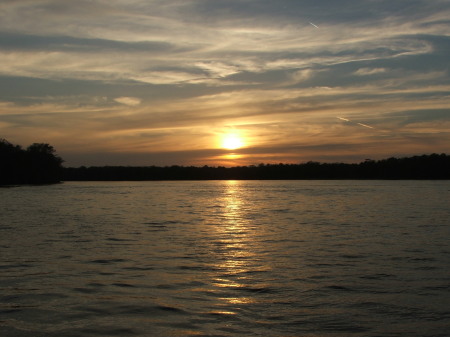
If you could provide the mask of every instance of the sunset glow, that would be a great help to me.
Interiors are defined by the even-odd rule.
[[[234,150],[240,148],[244,145],[243,142],[242,138],[237,134],[233,133],[234,134],[228,134],[223,137],[222,142],[222,147],[229,150]]]
[[[265,0],[233,1],[196,1],[174,0],[169,2],[148,0],[62,2],[58,0],[34,0],[30,1],[2,1],[0,6],[0,137],[12,143],[26,146],[35,142],[50,143],[65,161],[65,166],[116,165],[250,165],[262,163],[335,162],[358,162],[368,159],[450,152],[450,85],[448,65],[450,2],[420,0],[398,4],[394,1],[358,1],[355,7],[334,0],[312,1]],[[225,152],[240,154],[239,158],[223,163]]]

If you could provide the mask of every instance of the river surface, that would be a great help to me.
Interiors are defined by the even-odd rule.
[[[0,336],[259,336],[450,336],[450,181],[180,181],[174,182],[71,182],[47,186],[25,186],[0,189]]]

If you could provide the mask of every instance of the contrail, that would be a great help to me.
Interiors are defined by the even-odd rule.
[[[340,120],[351,123],[352,124],[356,124],[367,128],[374,129],[375,129],[375,128],[366,124],[361,123],[357,122],[354,122],[346,118],[340,117],[335,117],[338,118]]]
[[[311,22],[309,22],[310,24],[316,28],[320,28],[318,26]]]
[[[347,119],[342,117],[337,117],[338,119],[349,122],[351,121]]]
[[[374,129],[374,127],[361,123],[357,123],[358,125],[372,129]]]

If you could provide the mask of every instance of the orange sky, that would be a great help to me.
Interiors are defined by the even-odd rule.
[[[378,1],[285,0],[181,1],[102,1],[98,0],[61,3],[55,0],[18,0],[1,2],[0,10],[0,138],[25,146],[35,142],[50,143],[65,160],[65,166],[96,165],[242,165],[265,163],[293,163],[314,160],[326,162],[357,162],[394,156],[449,152],[450,136],[450,93],[448,52],[450,45],[450,2],[418,0],[408,2]],[[226,149],[222,139],[232,133],[238,146]]]

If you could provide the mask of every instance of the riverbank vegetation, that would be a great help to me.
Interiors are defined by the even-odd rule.
[[[64,168],[63,180],[72,181],[113,181],[176,180],[252,180],[311,179],[450,179],[450,156],[443,154],[432,154],[405,158],[392,158],[380,160],[366,160],[358,164],[309,162],[300,164],[265,164],[246,166],[228,167],[216,167],[206,166],[200,167],[188,166],[168,166],[164,167],[150,166],[143,167],[123,166]]]
[[[63,161],[60,157],[56,155],[54,148],[48,144],[40,143],[35,143],[29,146],[25,149],[18,145],[13,145],[4,139],[0,139],[0,185],[38,184],[46,184],[57,183],[61,181],[63,170],[62,165]]]
[[[436,154],[399,158],[391,158],[380,160],[368,160],[358,163],[329,163],[309,162],[297,164],[263,164],[246,166],[226,167],[219,166],[215,167],[209,166],[196,167],[175,165],[162,167],[154,166],[114,166],[70,167],[66,168],[62,167],[63,160],[55,153],[55,149],[49,144],[35,143],[24,149],[18,145],[14,145],[0,138],[0,185],[39,184],[46,184],[57,183],[61,181],[135,181],[158,180],[279,180],[312,179],[450,179],[450,156],[445,154]]]

